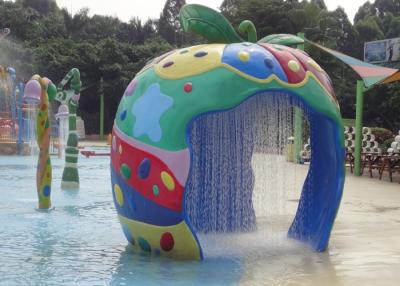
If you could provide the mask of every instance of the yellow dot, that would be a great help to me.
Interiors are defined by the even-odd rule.
[[[321,72],[323,71],[319,64],[314,61],[315,60],[309,59],[307,62],[318,71]]]
[[[118,205],[122,207],[124,203],[124,199],[122,191],[118,184],[115,184],[114,187],[114,191],[115,197],[117,201]]]
[[[164,171],[161,173],[161,177],[162,181],[166,187],[169,191],[173,191],[175,188],[175,183],[171,175],[168,173]]]
[[[119,145],[119,152],[121,155],[123,151],[122,146],[123,145]]]
[[[250,58],[250,54],[248,52],[244,51],[240,51],[238,54],[238,56],[240,60],[245,62],[249,60]]]
[[[300,71],[300,65],[298,64],[299,63],[293,60],[291,60],[288,62],[288,66],[293,72],[297,72],[296,73]]]

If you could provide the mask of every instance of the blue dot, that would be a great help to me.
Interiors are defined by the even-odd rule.
[[[200,51],[198,52],[193,56],[198,57],[203,57],[207,55],[208,55],[208,53],[204,51]]]
[[[142,179],[147,179],[150,173],[151,165],[151,161],[147,158],[145,158],[140,164],[138,169],[137,176]]]
[[[127,118],[127,110],[124,110],[120,115],[120,120],[123,121]]]
[[[147,252],[151,252],[151,247],[149,243],[143,238],[141,237],[139,237],[138,240],[139,245],[142,250]]]
[[[270,58],[265,58],[264,62],[267,67],[271,69],[274,67],[274,64],[272,59]]]
[[[51,190],[50,185],[49,187],[48,185],[44,187],[43,194],[45,197],[49,197],[51,193]]]

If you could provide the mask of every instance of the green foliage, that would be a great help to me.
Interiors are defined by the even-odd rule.
[[[86,127],[89,134],[99,132],[99,106],[100,78],[104,79],[102,90],[105,95],[106,112],[105,117],[105,126],[106,132],[110,132],[118,104],[125,88],[136,74],[145,64],[150,59],[172,49],[172,46],[159,36],[157,29],[156,21],[149,20],[144,23],[138,18],[133,18],[127,23],[123,23],[118,18],[97,15],[89,16],[89,9],[82,9],[72,17],[66,9],[59,9],[54,0],[18,0],[14,2],[0,0],[0,28],[7,27],[11,28],[11,34],[4,40],[0,41],[0,65],[14,67],[21,80],[26,81],[34,74],[40,74],[49,77],[54,83],[58,83],[63,77],[67,71],[74,67],[80,69],[83,86],[78,114],[87,122],[91,122]]]
[[[160,16],[158,23],[158,30],[160,35],[165,39],[172,45],[177,46],[181,46],[185,41],[183,33],[182,34],[179,18],[179,13],[181,8],[186,4],[186,0],[166,0],[164,8]]]
[[[71,16],[66,9],[60,9],[54,0],[24,0],[8,1],[0,0],[0,28],[9,27],[12,32],[6,39],[0,42],[0,65],[13,66],[21,78],[26,80],[36,73],[49,77],[57,84],[72,66],[80,69],[83,88],[78,114],[87,122],[88,133],[98,133],[99,105],[99,93],[104,91],[106,108],[105,121],[106,133],[111,130],[117,105],[128,83],[145,64],[149,60],[176,47],[204,43],[204,39],[182,32],[179,20],[179,9],[186,4],[184,0],[167,0],[159,19],[143,21],[134,17],[127,24],[114,17],[96,15],[89,16],[89,9],[83,9]],[[362,58],[364,42],[368,41],[400,36],[400,0],[376,0],[372,3],[367,2],[358,9],[353,26],[342,7],[329,12],[323,0],[300,1],[294,0],[223,0],[221,7],[222,14],[237,28],[243,20],[251,20],[255,25],[260,38],[273,34],[294,34],[304,32],[306,38],[355,57]],[[381,126],[396,132],[400,127],[400,84],[392,84],[371,90],[366,93],[364,119],[366,126]],[[306,44],[306,50],[330,75],[341,106],[342,116],[353,119],[355,115],[355,84],[357,77],[354,72],[330,56]],[[391,67],[400,68],[399,64],[393,63]],[[104,81],[103,87],[99,85],[101,77]]]

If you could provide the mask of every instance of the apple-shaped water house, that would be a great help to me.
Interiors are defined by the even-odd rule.
[[[248,32],[249,41],[241,40],[224,18],[215,11],[199,5],[187,5],[180,11],[183,29],[204,35],[213,43],[175,50],[155,59],[139,72],[126,89],[118,109],[113,130],[111,164],[112,185],[115,204],[124,233],[130,243],[138,250],[180,259],[203,259],[202,250],[196,232],[226,232],[249,231],[256,229],[257,221],[253,210],[252,193],[254,178],[250,161],[254,149],[248,135],[257,112],[250,112],[261,107],[266,97],[275,100],[282,98],[291,104],[305,110],[310,127],[310,141],[312,153],[308,175],[304,183],[296,215],[289,230],[289,237],[305,242],[318,252],[326,249],[342,195],[344,180],[344,150],[342,121],[338,104],[329,78],[319,65],[304,52],[284,45],[263,42],[253,43],[255,33],[247,22],[240,29]],[[226,114],[245,108],[246,112],[239,112],[241,118],[248,116],[247,127],[236,123],[238,118],[228,119],[222,127],[226,129],[224,137],[215,127],[207,125],[206,117]],[[210,211],[209,200],[203,199],[206,192],[216,192],[221,196],[227,210],[219,211],[219,203],[212,206],[216,211]],[[211,157],[207,155],[208,142],[221,139],[227,147]],[[298,41],[297,37],[286,36],[281,42]],[[210,177],[218,184],[210,183]]]

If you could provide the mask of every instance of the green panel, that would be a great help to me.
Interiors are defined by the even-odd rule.
[[[244,40],[236,33],[234,29],[225,17],[216,11],[210,8],[201,5],[193,4],[185,5],[180,11],[180,19],[181,25],[184,31],[189,32],[193,32],[198,34],[204,37],[211,42],[216,43],[228,43],[243,42]]]
[[[328,116],[340,125],[342,124],[340,112],[335,102],[314,78],[310,77],[307,83],[302,86],[294,85],[283,85],[277,81],[266,83],[252,81],[221,67],[204,74],[171,81],[159,78],[151,68],[137,78],[138,82],[134,95],[122,98],[116,117],[116,125],[128,136],[134,137],[133,130],[136,118],[131,111],[134,103],[147,89],[152,83],[159,83],[162,93],[173,99],[173,106],[159,118],[162,131],[162,139],[158,142],[154,142],[146,135],[140,136],[136,139],[153,146],[168,150],[175,151],[187,148],[186,139],[186,128],[191,120],[202,113],[233,108],[254,94],[268,90],[285,90],[290,91],[300,96],[314,109]],[[188,82],[192,83],[193,91],[189,94],[185,93],[183,86]],[[121,119],[121,113],[126,113],[125,121]]]
[[[258,41],[258,43],[263,43],[278,44],[288,46],[295,46],[299,45],[304,44],[304,40],[300,37],[294,35],[288,34],[273,34],[265,37]]]

